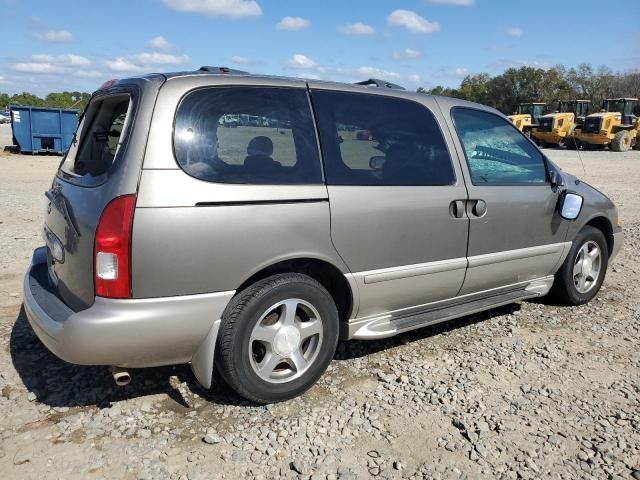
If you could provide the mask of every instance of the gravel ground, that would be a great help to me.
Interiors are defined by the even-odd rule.
[[[200,388],[186,365],[134,371],[132,385],[116,389],[106,368],[68,365],[47,352],[31,331],[21,308],[21,278],[34,247],[39,245],[43,198],[60,158],[11,155],[0,151],[0,435],[0,469],[3,478],[121,478],[125,479],[276,478],[348,479],[376,477],[384,478],[487,479],[571,478],[640,479],[640,364],[639,341],[640,299],[638,250],[640,246],[640,153],[583,152],[581,162],[575,152],[548,151],[550,158],[605,192],[619,205],[626,235],[624,250],[610,269],[602,291],[591,304],[571,309],[540,302],[522,302],[382,341],[341,343],[335,361],[319,383],[300,399],[261,408],[240,401],[219,381],[210,392]],[[0,124],[0,144],[7,143],[8,127]]]

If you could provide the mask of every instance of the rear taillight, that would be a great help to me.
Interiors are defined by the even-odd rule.
[[[136,201],[136,195],[124,195],[111,201],[102,212],[96,232],[94,247],[94,267],[95,295],[110,298],[131,298],[131,236],[133,219]]]

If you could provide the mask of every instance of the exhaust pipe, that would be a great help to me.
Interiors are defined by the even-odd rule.
[[[117,386],[123,387],[129,384],[131,380],[131,376],[129,372],[119,367],[111,367],[111,371],[113,379]]]

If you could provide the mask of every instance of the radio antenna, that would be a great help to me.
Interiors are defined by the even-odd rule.
[[[569,141],[573,141],[574,143],[574,148],[577,153],[582,167],[583,173],[583,177],[587,177],[585,165],[580,151],[581,146],[576,139],[574,135],[572,135]]]

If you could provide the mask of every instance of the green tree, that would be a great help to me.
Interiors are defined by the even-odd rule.
[[[487,103],[488,97],[488,86],[491,79],[490,75],[486,73],[482,73],[475,75],[468,75],[463,79],[459,90],[460,98],[479,103]]]

